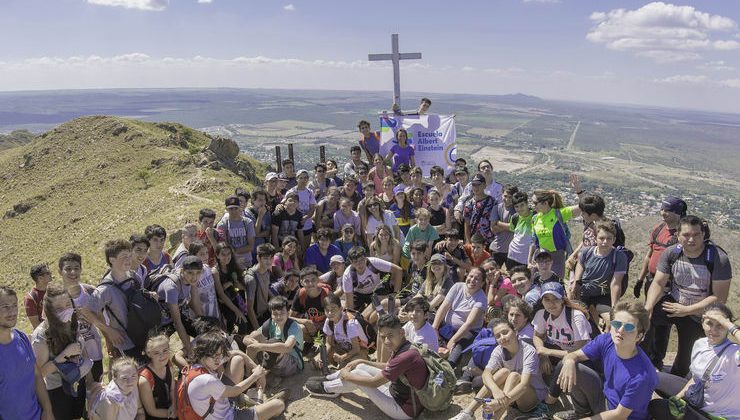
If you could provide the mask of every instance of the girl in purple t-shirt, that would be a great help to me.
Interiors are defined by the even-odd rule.
[[[392,159],[392,171],[396,173],[399,165],[404,163],[412,167],[417,166],[415,165],[414,148],[407,142],[408,134],[405,129],[399,129],[396,133],[397,144],[393,145],[385,160]]]

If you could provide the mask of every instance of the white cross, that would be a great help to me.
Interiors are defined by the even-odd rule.
[[[422,53],[400,53],[399,50],[398,34],[392,34],[392,53],[388,54],[368,54],[368,61],[385,61],[389,60],[393,62],[394,84],[394,104],[398,104],[400,107],[400,70],[399,61],[405,59],[422,59]]]

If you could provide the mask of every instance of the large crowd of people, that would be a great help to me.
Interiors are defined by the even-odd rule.
[[[709,224],[690,213],[687,203],[676,197],[665,197],[656,227],[628,240],[602,197],[583,189],[577,176],[570,179],[579,201],[568,206],[558,192],[544,187],[531,192],[495,182],[493,163],[481,159],[473,169],[460,157],[452,168],[433,167],[425,179],[404,129],[397,132],[397,143],[386,156],[380,155],[380,136],[367,121],[359,121],[360,138],[345,162],[330,160],[298,171],[290,159],[281,162],[282,172],[265,174],[263,186],[224,197],[224,208],[206,208],[184,218],[198,221],[181,226],[182,242],[171,253],[166,250],[167,230],[152,224],[126,238],[103,238],[107,272],[93,273],[96,284],[82,284],[83,257],[71,249],[52,263],[39,262],[29,272],[35,286],[27,292],[0,287],[0,419],[268,419],[282,414],[291,396],[282,385],[308,368],[313,373],[303,386],[311,398],[331,398],[358,390],[391,419],[408,419],[448,407],[451,393],[475,395],[453,418],[470,420],[480,407],[486,418],[503,418],[512,408],[530,418],[675,419],[740,419],[740,404],[732,396],[740,381],[740,333],[726,304],[732,276],[728,255],[710,239]],[[664,367],[672,325],[678,329],[678,352],[669,371]],[[16,328],[20,298],[34,331],[29,335]],[[582,218],[582,240],[573,244],[568,220]],[[630,263],[640,274],[630,285],[628,278]],[[425,113],[432,102],[424,98],[418,112]]]

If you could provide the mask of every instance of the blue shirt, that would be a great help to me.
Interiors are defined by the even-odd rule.
[[[336,246],[332,244],[329,244],[326,255],[322,255],[318,244],[314,243],[307,248],[304,258],[304,266],[313,265],[323,274],[330,270],[330,260],[332,256],[342,254],[340,249]]]
[[[658,376],[650,360],[638,345],[637,350],[638,354],[629,359],[622,359],[617,355],[616,348],[609,333],[603,333],[584,346],[582,350],[591,361],[601,361],[603,365],[604,386],[603,390],[607,400],[609,410],[615,409],[619,405],[632,410],[628,420],[641,420],[650,418],[647,410],[652,394],[658,383]]]
[[[30,341],[26,335],[17,329],[12,329],[12,342],[5,344],[0,344],[0,358],[3,362],[3,367],[0,371],[0,419],[40,419],[42,410],[36,396],[35,383],[35,358]]]

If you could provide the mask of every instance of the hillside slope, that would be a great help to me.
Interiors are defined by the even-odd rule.
[[[232,159],[239,152],[236,146],[178,124],[162,123],[149,123],[113,117],[94,116],[73,120],[35,138],[32,142],[0,152],[0,278],[3,284],[12,284],[23,294],[30,286],[29,270],[32,264],[43,262],[49,263],[58,282],[54,261],[64,252],[73,251],[82,254],[84,265],[83,280],[96,285],[105,269],[102,246],[107,239],[126,238],[133,232],[143,232],[144,226],[154,223],[161,224],[171,233],[188,221],[197,221],[198,209],[209,206],[218,212],[223,211],[223,199],[239,185],[250,190],[265,167],[252,159],[242,156]]]

